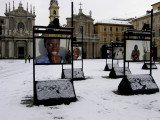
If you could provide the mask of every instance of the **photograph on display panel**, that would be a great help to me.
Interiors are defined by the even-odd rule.
[[[49,63],[53,64],[60,63],[68,63],[70,62],[70,58],[67,56],[71,56],[68,51],[70,51],[67,49],[72,47],[67,45],[68,40],[64,39],[47,38],[36,38],[35,40],[36,46],[35,44],[36,49],[35,47],[36,59],[36,64],[44,64]]]
[[[113,59],[122,60],[124,59],[124,47],[115,46],[117,47],[113,47]]]
[[[126,54],[126,61],[150,61],[150,41],[142,40],[126,40],[126,52],[125,50]]]
[[[73,47],[73,60],[77,60],[82,59],[82,47],[75,47],[77,46]]]

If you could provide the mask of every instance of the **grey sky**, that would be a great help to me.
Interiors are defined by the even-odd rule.
[[[58,0],[59,5],[60,9],[59,8],[60,21],[61,25],[66,24],[66,17],[70,17],[71,15],[71,1],[73,1],[74,5],[74,14],[78,14],[80,6],[80,1],[82,4],[81,8],[82,6],[83,12],[84,14],[89,15],[89,12],[91,9],[92,13],[92,18],[94,19],[94,23],[95,22],[99,20],[115,18],[128,18],[137,16],[138,17],[145,14],[147,10],[151,10],[152,9],[151,5],[157,2],[160,2],[160,0]],[[50,0],[18,0],[14,0],[14,3],[16,10],[18,6],[20,1],[23,5],[23,6],[26,11],[27,5],[27,1],[29,6],[29,12],[30,10],[30,5],[35,6],[36,18],[36,25],[48,25],[49,23],[49,6]],[[6,2],[9,7],[9,1],[11,10],[13,9],[13,0],[0,0],[0,16],[4,16],[5,9],[6,7]]]

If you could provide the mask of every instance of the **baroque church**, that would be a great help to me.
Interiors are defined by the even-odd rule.
[[[78,41],[82,40],[82,35],[81,28],[83,28],[83,57],[88,59],[97,58],[99,57],[98,49],[99,49],[98,47],[99,43],[99,39],[97,35],[95,34],[94,33],[94,19],[92,17],[92,13],[90,10],[89,15],[85,15],[82,11],[81,5],[82,5],[80,2],[80,7],[79,12],[78,14],[74,14],[73,17],[74,36],[75,37],[77,38],[77,42]],[[67,22],[67,27],[71,27],[71,18],[67,17],[69,18],[66,18]]]
[[[0,16],[0,38],[1,36],[0,45],[0,58],[24,58],[25,55],[33,57],[33,38],[32,31],[33,27],[35,24],[35,16],[36,18],[35,11],[35,7],[33,7],[33,11],[31,6],[30,11],[28,9],[28,2],[27,4],[27,8],[25,11],[20,1],[19,5],[17,9],[15,9],[14,2],[13,0],[13,8],[11,11],[11,6],[6,4],[6,7],[5,16]]]

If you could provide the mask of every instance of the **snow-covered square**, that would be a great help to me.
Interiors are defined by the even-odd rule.
[[[106,63],[106,59],[84,59],[84,73],[86,80],[74,81],[74,87],[77,99],[77,102],[71,102],[69,105],[65,104],[50,106],[46,106],[42,105],[38,106],[33,105],[33,63],[25,63],[24,60],[2,60],[1,58],[0,63],[0,101],[0,119],[3,120],[160,120],[160,91],[154,94],[146,95],[140,95],[142,94],[128,96],[122,95],[117,94],[118,86],[122,79],[123,78],[114,79],[109,78],[110,71],[104,71]],[[38,81],[60,79],[61,77],[62,67],[58,65],[56,66],[49,65],[49,66],[40,65],[36,67],[36,80]],[[149,74],[149,70],[143,70],[141,66],[145,63],[130,63],[130,69],[132,74]],[[157,69],[152,70],[152,74],[155,81],[158,86],[160,86],[160,74],[159,76],[160,63],[156,63]],[[119,66],[123,67],[123,61],[120,61]]]

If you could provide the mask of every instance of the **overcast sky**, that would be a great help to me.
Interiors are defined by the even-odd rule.
[[[66,19],[67,17],[71,17],[71,2],[73,1],[74,7],[74,14],[78,14],[80,6],[80,1],[82,4],[81,8],[83,9],[83,13],[87,15],[89,15],[89,12],[91,9],[92,13],[92,17],[94,20],[94,22],[105,19],[120,18],[132,18],[136,16],[137,17],[141,16],[145,14],[147,10],[151,10],[152,8],[152,6],[151,5],[155,3],[160,2],[160,0],[62,0],[58,0],[59,5],[60,9],[59,8],[60,21],[61,25],[66,24]],[[36,25],[48,25],[49,23],[49,6],[50,0],[18,0],[14,0],[15,9],[17,9],[18,6],[20,1],[21,1],[22,4],[25,10],[26,10],[27,6],[27,1],[29,5],[29,12],[30,10],[30,5],[35,6],[36,18]],[[0,0],[0,16],[4,16],[5,9],[6,7],[6,2],[9,7],[9,1],[10,3],[11,10],[13,10],[13,0]]]

